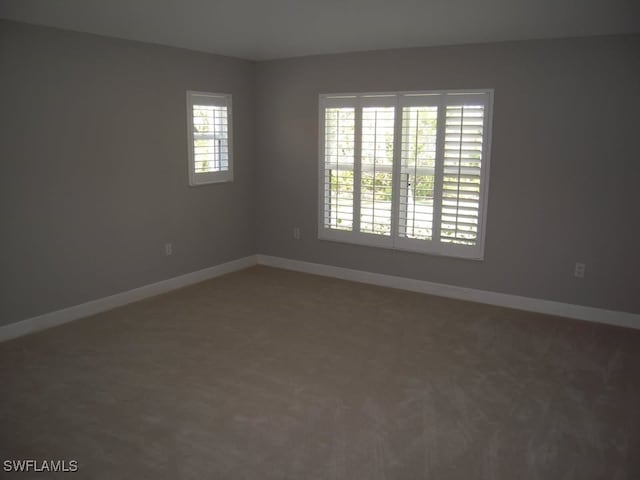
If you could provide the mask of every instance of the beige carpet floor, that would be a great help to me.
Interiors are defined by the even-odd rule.
[[[636,331],[405,292],[263,267],[256,267],[25,337],[0,344],[0,459],[77,460],[79,469],[76,474],[9,474],[0,468],[1,478],[164,479],[342,479],[631,480],[640,478],[640,331]]]

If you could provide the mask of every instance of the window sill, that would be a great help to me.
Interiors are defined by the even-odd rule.
[[[430,244],[426,247],[414,244],[394,245],[391,237],[363,233],[355,234],[351,232],[343,231],[320,229],[318,239],[324,241],[367,247],[381,248],[389,250],[435,256],[477,261],[484,261],[484,254],[482,246],[477,246],[470,248],[457,245],[446,245],[442,244],[438,245]],[[416,244],[429,241],[424,241],[414,240]]]

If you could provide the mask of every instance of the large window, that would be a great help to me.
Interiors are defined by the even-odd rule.
[[[493,92],[489,90],[320,95],[320,212],[319,235],[322,239],[477,259],[483,258],[490,145],[491,115]]]
[[[189,143],[189,185],[196,185],[219,182],[233,181],[232,133],[231,110],[231,95],[188,91],[187,96],[187,116]]]

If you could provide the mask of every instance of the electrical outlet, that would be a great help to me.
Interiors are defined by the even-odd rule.
[[[575,264],[574,275],[577,278],[584,278],[585,274],[586,265],[583,263],[579,263],[579,262]]]
[[[293,229],[293,238],[296,240],[300,240],[300,227],[296,226]]]
[[[172,255],[173,251],[172,250],[172,243],[165,243],[165,256],[169,256]]]

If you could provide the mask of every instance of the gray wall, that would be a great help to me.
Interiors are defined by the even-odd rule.
[[[630,36],[415,49],[299,58],[257,64],[257,95],[258,249],[261,253],[467,287],[637,313],[640,309],[638,273],[640,269],[640,217],[639,213],[640,151],[637,144],[640,106],[640,36]],[[485,258],[482,262],[368,248],[317,240],[318,94],[323,93],[467,88],[495,88],[493,142]],[[572,277],[575,261],[587,263],[586,278],[579,280]],[[302,239],[295,242],[291,232],[294,225],[302,227]]]
[[[494,44],[320,56],[258,63],[11,22],[0,21],[0,225],[0,325],[6,324],[256,253],[273,255],[493,291],[639,313],[638,276],[640,153],[635,146],[640,105],[640,36]],[[354,246],[317,240],[318,93],[457,88],[495,88],[494,133],[485,261],[480,262]],[[235,182],[227,184],[187,187],[185,90],[228,92],[234,94]],[[586,279],[578,280],[571,276],[575,261],[587,263]],[[174,255],[165,258],[163,248],[167,240],[174,244]],[[300,225],[303,239],[294,241],[291,228]]]
[[[255,63],[170,48],[0,21],[0,224],[0,325],[95,299],[255,253],[254,176],[253,156]],[[189,89],[233,93],[236,179],[233,183],[194,187],[188,187],[185,91]],[[164,257],[164,242],[173,242],[174,256]]]

